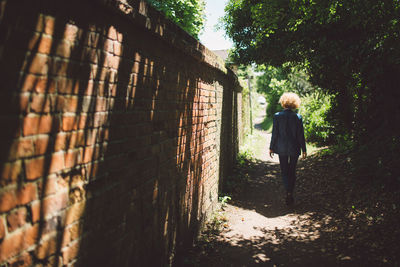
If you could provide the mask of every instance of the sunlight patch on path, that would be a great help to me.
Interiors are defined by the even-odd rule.
[[[249,210],[231,205],[227,205],[226,210],[227,217],[229,224],[229,229],[223,232],[220,239],[234,246],[238,246],[244,240],[252,241],[257,240],[258,245],[273,244],[279,244],[288,239],[295,239],[299,242],[308,242],[316,240],[320,237],[320,233],[318,229],[321,226],[316,224],[313,232],[303,226],[312,224],[311,217],[314,214],[310,212],[301,215],[292,213],[272,218],[266,217],[254,210]],[[271,234],[275,231],[279,231],[280,235],[285,234],[282,236]],[[330,220],[330,218],[326,218],[326,222]]]
[[[277,155],[275,155],[272,159],[269,155],[269,147],[271,139],[272,134],[267,132],[263,130],[257,129],[255,126],[254,130],[263,140],[262,145],[263,143],[263,148],[261,149],[262,153],[259,155],[255,155],[257,159],[268,162],[279,163],[279,159]],[[265,118],[266,114],[264,109],[258,115],[255,119],[254,121],[254,125],[261,124]]]

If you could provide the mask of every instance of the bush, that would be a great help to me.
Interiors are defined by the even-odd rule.
[[[300,108],[299,113],[302,115],[306,140],[310,142],[314,143],[319,146],[325,145],[331,143],[333,139],[333,128],[331,123],[327,119],[328,112],[331,108],[331,96],[323,94],[319,92],[315,92],[302,98],[302,105]]]
[[[269,86],[269,91],[267,91],[266,96],[266,100],[268,104],[266,110],[267,117],[271,117],[272,118],[275,113],[282,110],[282,108],[279,102],[280,97],[284,92],[288,90],[287,80],[278,80],[274,78],[272,78],[270,83]]]

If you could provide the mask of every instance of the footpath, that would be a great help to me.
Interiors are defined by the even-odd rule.
[[[277,156],[272,160],[265,152],[248,167],[248,184],[226,204],[222,212],[223,228],[220,232],[203,236],[193,249],[189,251],[180,265],[187,266],[400,266],[400,247],[399,206],[400,202],[399,193],[382,186],[372,186],[359,179],[354,178],[350,170],[346,155],[331,154],[320,151],[299,162],[297,170],[297,181],[295,193],[295,204],[288,208],[284,202],[284,192],[280,177],[280,171]],[[267,140],[265,147],[266,152],[270,136],[266,133],[262,133]]]

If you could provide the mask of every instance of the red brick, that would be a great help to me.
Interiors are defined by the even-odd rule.
[[[87,167],[88,178],[89,180],[94,179],[95,179],[96,176],[98,172],[99,167],[99,163],[97,162],[92,162],[86,165]]]
[[[63,263],[64,264],[66,265],[67,264],[77,257],[79,254],[80,242],[74,242],[74,243],[64,249],[62,253]]]
[[[43,260],[52,255],[56,253],[58,246],[58,244],[57,235],[55,235],[48,238],[45,240],[40,242],[40,243],[37,247],[35,253],[36,257],[40,260]]]
[[[122,34],[124,33],[117,32],[117,38],[118,42],[122,43],[124,35]]]
[[[51,37],[43,35],[36,34],[32,36],[28,43],[28,49],[33,52],[38,52],[44,54],[50,54],[52,45],[52,41],[53,41]]]
[[[92,146],[96,144],[97,143],[98,131],[100,130],[96,129],[94,129],[90,131],[87,131],[85,135],[86,139],[84,144],[87,146]]]
[[[85,47],[82,54],[81,59],[82,61],[86,62],[95,63],[93,64],[98,64],[99,58],[100,50],[94,49],[96,48],[89,47]]]
[[[65,26],[64,35],[64,39],[70,42],[75,42],[78,37],[79,37],[81,33],[79,29],[76,25],[68,24],[66,25]]]
[[[73,184],[69,184],[69,178],[65,178],[63,175],[63,177],[57,176],[57,190],[60,191],[68,191]]]
[[[26,178],[29,180],[34,180],[45,175],[46,175],[57,172],[63,169],[64,167],[64,154],[62,153],[56,153],[52,155],[50,156],[52,157],[46,156],[48,157],[41,157],[30,159],[25,161],[25,166]]]
[[[68,148],[71,149],[81,147],[85,145],[85,135],[89,135],[90,133],[90,131],[87,132],[83,131],[79,131],[77,132],[72,132],[68,138],[68,144],[69,142]]]
[[[35,54],[30,62],[24,62],[29,66],[25,66],[28,68],[28,72],[32,74],[42,75],[46,75],[48,73],[49,69],[49,65],[51,60],[47,55],[39,54]]]
[[[59,94],[70,94],[77,95],[79,92],[79,81],[77,81],[73,79],[65,78],[59,78],[58,82],[57,83],[57,89]]]
[[[46,16],[42,14],[41,14],[38,20],[38,22],[36,26],[36,31],[45,33],[51,35],[53,34],[55,25],[55,19],[54,17]]]
[[[111,56],[113,57],[109,57],[108,62],[109,60],[109,67],[114,68],[112,69],[118,70],[120,62],[120,59],[122,59],[118,56]]]
[[[54,149],[55,152],[62,150],[66,150],[68,146],[67,142],[69,134],[70,133],[58,133],[55,140]]]
[[[34,180],[45,175],[45,165],[46,161],[45,157],[38,157],[40,158],[36,158],[28,160],[25,161],[25,174],[27,179],[30,180]]]
[[[80,99],[80,109],[79,107],[80,112],[85,112],[83,113],[92,112],[94,111],[94,104],[96,100],[96,97],[88,97],[86,96]]]
[[[36,201],[32,203],[31,202],[30,206],[29,206],[32,219],[32,224],[34,224],[40,220],[41,218],[41,203],[40,201]]]
[[[131,96],[132,98],[135,97],[136,87],[138,80],[138,76],[137,74],[133,74],[131,75],[130,76],[129,85],[131,85],[134,87],[131,90]]]
[[[99,113],[95,113],[94,120],[94,125],[92,125],[96,128],[104,126],[107,126],[109,122],[109,118],[107,113],[103,113],[97,112]]]
[[[23,113],[27,113],[30,101],[30,95],[28,94],[21,94],[19,97],[17,107],[18,105],[18,111]]]
[[[87,85],[87,87],[84,92],[85,95],[92,96],[94,93],[94,88],[98,86],[98,82],[96,85],[94,83],[93,81],[89,81]]]
[[[20,175],[22,171],[22,162],[20,161],[14,161],[16,162],[8,163],[4,163],[3,166],[0,179],[2,185],[3,184],[8,184],[16,181]]]
[[[32,183],[26,183],[26,184],[16,190],[16,197],[18,205],[25,205],[37,199],[38,199],[37,188],[36,184]]]
[[[41,136],[36,138],[36,140],[34,140],[34,155],[38,156],[39,155],[43,155],[48,152],[49,152],[51,148],[49,150],[50,137],[46,135],[47,136]]]
[[[71,168],[78,164],[82,163],[82,151],[81,149],[77,149],[79,150],[69,151],[65,154],[65,164],[66,168]]]
[[[108,32],[107,37],[112,40],[117,40],[118,34],[118,33],[115,27],[111,26],[108,30]]]
[[[85,44],[90,47],[96,48],[98,45],[99,40],[101,35],[95,32],[88,32],[86,37]]]
[[[141,62],[141,55],[137,52],[136,52],[134,57],[134,61],[137,62]]]
[[[56,138],[55,145],[55,151],[63,150],[72,149],[84,146],[85,144],[85,135],[90,135],[89,133],[85,133],[85,131],[73,131],[75,132],[63,133],[59,133]]]
[[[60,42],[57,45],[56,49],[56,53],[55,54],[60,57],[67,58],[69,58],[71,55],[72,50],[73,46],[70,42],[64,40]]]
[[[27,211],[25,207],[23,207],[14,211],[7,215],[7,221],[8,231],[11,232],[21,227],[27,223]]]
[[[80,115],[78,119],[78,129],[86,129],[90,127],[93,127],[93,116],[92,114],[89,118],[87,115]]]
[[[38,224],[26,228],[22,231],[18,231],[11,234],[6,237],[0,244],[0,262],[7,260],[25,250],[36,243],[37,241],[39,229]]]
[[[51,156],[51,160],[49,169],[49,173],[54,173],[59,171],[63,169],[64,169],[64,153],[56,153]]]
[[[116,96],[117,92],[117,85],[116,83],[114,84],[110,82],[110,83],[107,84],[109,96],[114,97]],[[118,72],[114,72],[112,73],[116,73]]]
[[[62,130],[65,131],[70,131],[77,130],[78,128],[78,122],[79,118],[78,116],[74,116],[66,115],[67,116],[63,116],[62,121]]]
[[[5,230],[4,219],[3,221],[2,217],[0,217],[0,240],[4,238],[5,236]]]
[[[88,204],[84,201],[82,201],[69,206],[66,212],[66,218],[65,225],[69,225],[73,223],[82,219],[84,215],[86,208],[86,204]]]
[[[17,204],[18,203],[17,198],[15,193],[15,189],[9,189],[11,190],[3,191],[0,194],[0,212],[6,212],[14,208]]]
[[[40,181],[38,184],[38,189],[40,193],[41,196],[48,196],[54,194],[58,191],[58,185],[57,181],[58,179],[56,175],[54,175],[47,177],[44,181]]]
[[[97,147],[86,147],[83,152],[83,162],[86,163],[92,162],[97,160],[99,156],[99,147],[95,146]]]
[[[54,110],[55,110],[55,102],[56,96],[52,95],[34,94],[32,94],[30,102],[30,112],[37,113],[48,113]]]
[[[97,93],[98,96],[102,97],[106,95],[106,84],[102,82],[103,83],[97,82],[96,82],[93,87],[93,92]]]
[[[22,92],[27,92],[27,91],[31,92],[42,93],[54,93],[55,91],[55,80],[53,79],[49,79],[48,80],[46,76],[38,76],[31,74],[27,74],[24,78],[21,89]]]
[[[100,80],[98,81],[107,81],[105,80],[111,81],[111,70],[108,68],[104,67],[102,68],[98,68],[97,73],[96,71],[96,75],[98,75],[98,77],[96,77]]]
[[[47,218],[54,215],[60,211],[66,208],[68,203],[68,194],[69,193],[65,192],[58,193],[60,194],[50,196],[42,200],[42,209],[44,218]]]
[[[139,73],[139,66],[140,66],[139,62],[135,62],[133,66],[132,65],[131,73]]]
[[[45,115],[41,116],[29,116],[24,118],[23,125],[23,132],[24,136],[26,136],[38,134],[46,134],[51,132],[53,128],[56,129],[58,128],[58,118],[53,116],[48,115]]]
[[[32,266],[32,258],[30,254],[28,253],[22,253],[22,254],[13,259],[8,262],[10,267],[27,267]]]
[[[113,46],[114,54],[114,55],[121,56],[122,56],[123,52],[123,48],[121,43],[117,42],[114,42],[114,48]]]
[[[58,96],[57,101],[57,110],[65,112],[78,112],[78,108],[79,98],[74,96]]]
[[[50,72],[52,75],[66,77],[68,73],[68,72],[73,64],[69,61],[65,59],[59,59],[61,58],[53,60],[52,68],[51,66]]]
[[[113,53],[113,41],[109,39],[108,39],[106,40],[105,40],[104,44],[103,51],[106,51],[110,53]]]
[[[71,242],[77,239],[81,236],[83,231],[82,222],[77,222],[79,223],[76,223],[71,226],[70,226],[64,230],[62,243],[61,247],[65,247],[66,246]]]

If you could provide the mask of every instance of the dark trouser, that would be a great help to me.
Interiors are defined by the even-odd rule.
[[[285,188],[288,193],[293,193],[296,177],[296,167],[299,155],[279,155],[280,166],[281,170],[282,177]]]

